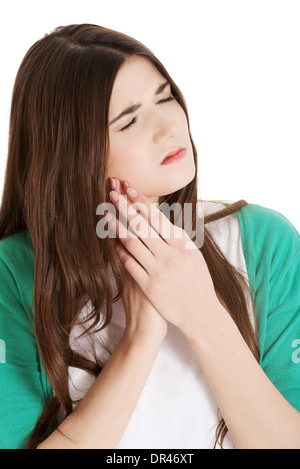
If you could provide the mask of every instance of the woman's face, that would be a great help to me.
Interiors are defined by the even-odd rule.
[[[153,202],[158,202],[158,197],[172,193],[186,186],[195,177],[195,167],[192,147],[188,131],[186,116],[181,106],[176,100],[164,101],[172,97],[170,85],[166,85],[157,95],[157,89],[167,81],[150,61],[140,57],[134,57],[125,63],[119,71],[114,84],[109,111],[109,144],[108,177],[116,177],[122,180],[126,180]],[[184,147],[186,151],[186,156],[176,163],[161,165],[164,156],[180,147]],[[116,120],[119,115],[126,109],[139,104],[140,107]]]

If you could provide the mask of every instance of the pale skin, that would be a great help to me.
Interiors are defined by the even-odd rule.
[[[170,85],[166,85],[158,95],[155,94],[159,87],[167,81],[153,65],[143,58],[131,58],[118,72],[114,85],[111,98],[109,112],[109,122],[111,123],[122,111],[135,104],[142,104],[135,112],[126,115],[109,126],[109,164],[107,176],[112,176],[130,182],[152,202],[158,202],[159,197],[176,191],[184,187],[194,179],[195,173],[194,156],[189,134],[186,116],[177,99],[166,101],[173,97]],[[179,147],[186,148],[187,153],[184,159],[174,165],[160,165],[163,156]],[[130,128],[125,128],[134,121]]]
[[[127,214],[128,224],[135,216],[140,218],[140,227],[134,236],[115,216],[109,222],[118,235],[117,251],[125,267],[147,297],[162,316],[181,330],[188,340],[195,353],[212,389],[236,447],[241,449],[252,448],[289,448],[300,449],[300,413],[288,403],[264,373],[252,354],[234,322],[217,298],[209,272],[201,252],[197,249],[186,249],[186,242],[192,242],[181,228],[172,226],[176,232],[182,231],[182,238],[162,237],[162,225],[171,223],[158,208],[151,208],[149,200],[140,191],[135,198],[130,197],[131,188],[127,188],[127,199],[121,193],[115,201],[116,190],[111,192],[111,199],[120,213]],[[140,217],[133,207],[137,202],[140,211],[144,207],[143,215],[155,212],[153,218]],[[157,232],[160,236],[154,238],[152,230]]]
[[[118,200],[111,199],[118,211],[127,217],[129,224],[136,215],[133,202],[145,207],[144,218],[134,236],[115,216],[109,223],[116,232],[118,239],[116,250],[127,271],[153,307],[153,314],[158,324],[158,313],[165,321],[161,325],[166,328],[166,321],[178,327],[188,339],[206,376],[236,447],[241,448],[300,448],[300,413],[288,403],[264,373],[245,342],[231,317],[217,298],[209,272],[201,252],[196,249],[185,249],[186,242],[192,242],[184,231],[177,227],[169,226],[171,237],[162,237],[162,224],[171,225],[170,221],[150,203],[158,201],[159,196],[171,193],[189,183],[194,176],[194,167],[186,120],[182,109],[177,103],[161,105],[158,109],[152,91],[163,78],[151,64],[141,58],[134,58],[120,71],[116,81],[110,107],[110,117],[115,118],[126,106],[145,101],[139,111],[110,127],[110,165],[108,175],[114,177],[113,195],[118,194]],[[187,147],[188,155],[182,162],[167,166],[160,166],[162,154],[174,148],[173,142]],[[136,198],[124,197],[120,180],[130,181],[130,185],[137,193]],[[135,124],[123,132],[119,130],[131,122],[134,115],[138,118]],[[174,238],[174,233],[182,231],[181,239]],[[154,230],[160,236],[154,237]],[[154,210],[154,217],[149,216]]]
[[[114,192],[118,194],[118,200],[112,201],[117,211],[127,216],[128,223],[137,217],[136,202],[146,209],[134,234],[114,216],[109,224],[117,233],[116,251],[128,275],[123,301],[126,318],[126,325],[123,337],[97,379],[78,406],[37,449],[116,448],[135,409],[170,323],[174,324],[187,338],[206,376],[236,447],[241,448],[300,448],[300,414],[283,397],[267,377],[253,356],[232,319],[217,298],[207,266],[199,249],[186,249],[186,242],[190,247],[192,242],[182,228],[174,227],[158,208],[153,212],[160,196],[172,193],[187,185],[195,176],[194,158],[184,111],[176,100],[165,101],[172,96],[168,86],[157,96],[155,92],[166,80],[146,59],[134,58],[127,62],[117,74],[110,103],[109,122],[113,120],[127,107],[140,103],[140,108],[109,126],[109,161],[107,177],[114,177]],[[184,159],[173,165],[161,166],[162,156],[182,145],[187,151]],[[124,181],[137,191],[136,198],[125,197],[128,188]],[[169,228],[170,236],[161,235],[163,225]],[[120,130],[132,122],[134,117],[137,121],[125,131]]]

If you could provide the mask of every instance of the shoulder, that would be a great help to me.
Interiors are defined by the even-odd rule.
[[[13,263],[17,260],[21,259],[26,260],[32,259],[33,251],[31,236],[29,231],[21,231],[23,232],[16,233],[5,238],[0,239],[0,259],[9,264]]]
[[[1,265],[5,264],[14,271],[15,267],[24,265],[24,263],[32,262],[34,258],[33,247],[31,237],[29,231],[24,231],[19,233],[16,233],[5,238],[0,239],[0,257]]]
[[[296,229],[288,219],[280,212],[270,208],[256,204],[246,204],[237,212],[240,217],[240,219],[244,222],[245,226],[254,224],[255,229],[263,230],[264,232],[276,229],[275,232],[279,235],[283,232],[291,232],[295,237],[299,237],[299,234]]]
[[[300,237],[298,232],[291,222],[280,212],[270,208],[255,204],[247,204],[240,209],[237,213],[240,222],[243,240],[245,245],[248,244],[257,255],[269,256],[270,260],[275,266],[281,264],[291,265],[296,255],[299,259],[300,251]]]
[[[31,306],[33,286],[34,268],[34,255],[31,237],[29,231],[22,231],[24,232],[17,233],[0,240],[0,290],[1,294],[9,298],[12,302],[16,303],[26,310]]]
[[[285,215],[273,209],[257,204],[252,204],[248,203],[235,212],[229,215],[208,223],[208,229],[213,232],[216,238],[223,239],[223,243],[227,243],[230,239],[242,245],[243,253],[247,264],[248,272],[255,270],[265,268],[275,270],[284,269],[289,270],[293,264],[300,264],[300,237],[298,232],[291,222],[287,219]],[[205,201],[202,210],[205,215],[221,211],[233,202],[226,201]]]
[[[230,243],[238,243],[240,238],[239,231],[239,223],[236,211],[234,213],[227,215],[205,223],[206,229],[212,234],[214,239],[224,251],[224,249],[226,250],[225,246],[230,240]],[[225,209],[227,205],[231,204],[219,201],[205,201],[200,207],[202,217],[220,212]]]
[[[248,228],[248,230],[257,231],[264,233],[271,232],[279,237],[283,233],[290,232],[295,238],[299,238],[299,233],[289,220],[280,212],[270,208],[261,205],[248,203],[233,214],[220,219],[228,221],[234,218],[232,215],[237,215],[244,228]],[[232,204],[232,202],[222,201],[205,201],[203,205],[205,215],[217,212]]]

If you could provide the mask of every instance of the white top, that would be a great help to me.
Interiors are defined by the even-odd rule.
[[[116,449],[188,449],[213,448],[216,428],[218,424],[218,405],[204,375],[195,355],[183,333],[169,322],[167,334],[160,347],[159,351],[139,400],[126,429]],[[125,326],[125,315],[121,299],[113,305],[113,317],[109,325],[103,330],[95,334],[93,339],[85,337],[75,340],[83,330],[82,326],[74,327],[71,334],[71,345],[73,349],[89,355],[94,347],[104,366],[122,337]],[[236,213],[206,225],[227,259],[248,279],[246,267],[241,241],[241,234],[239,221]],[[81,399],[96,380],[90,373],[73,367],[69,367],[69,386],[72,399]],[[205,202],[204,208],[205,214],[217,211],[225,207],[222,203]],[[228,432],[223,444],[225,449],[234,448]],[[245,293],[253,320],[252,304],[249,289]],[[82,311],[82,315],[87,314],[89,307]],[[113,294],[117,292],[116,287]]]

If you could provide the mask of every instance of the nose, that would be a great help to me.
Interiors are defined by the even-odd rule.
[[[153,138],[154,144],[162,140],[170,138],[175,136],[178,130],[179,125],[176,119],[172,116],[168,115],[164,112],[158,111],[153,118],[154,120],[154,127]]]

